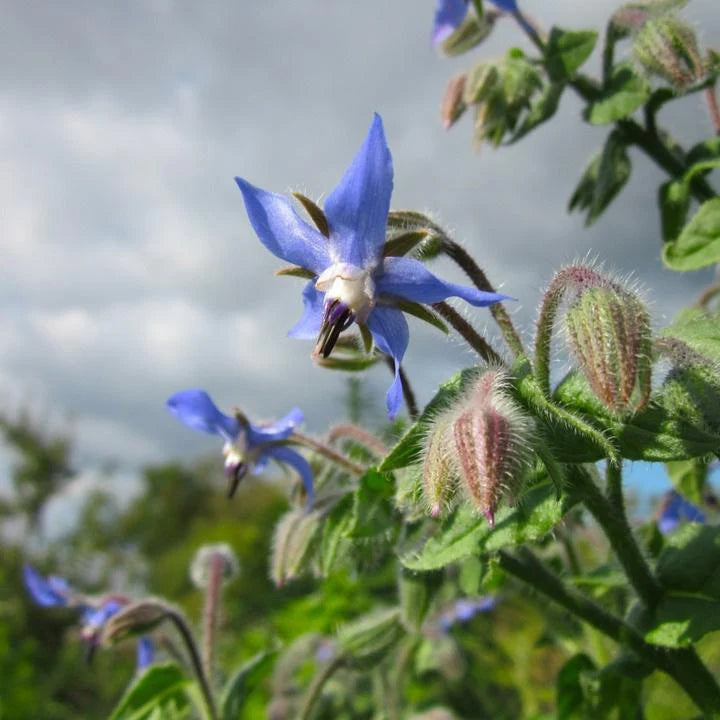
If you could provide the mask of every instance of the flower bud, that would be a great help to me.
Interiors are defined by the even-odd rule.
[[[340,628],[338,632],[338,645],[341,651],[351,657],[354,662],[373,664],[382,658],[400,638],[403,634],[399,610],[394,608],[389,610],[376,611],[364,616]]]
[[[222,561],[222,577],[225,582],[239,575],[239,564],[236,555],[230,546],[225,543],[203,545],[199,548],[192,560],[190,568],[190,577],[194,585],[199,589],[207,589],[210,578],[211,567],[215,557],[219,556]]]
[[[533,432],[532,421],[506,394],[507,377],[501,370],[490,370],[483,374],[476,382],[466,401],[457,408],[453,422],[453,435],[462,477],[467,496],[479,512],[485,516],[490,526],[494,527],[495,512],[501,498],[507,493],[512,497],[518,492],[523,470],[528,461]]]
[[[462,115],[466,111],[467,106],[464,100],[464,93],[467,75],[461,74],[452,78],[448,84],[441,105],[441,117],[445,130],[449,129]]]
[[[598,398],[615,413],[621,414],[638,410],[646,405],[650,392],[650,374],[651,334],[649,314],[636,294],[613,282],[603,280],[602,284],[582,290],[568,309],[565,316],[567,335],[570,348],[587,380]]]
[[[305,563],[320,525],[321,514],[316,511],[308,512],[301,509],[296,509],[288,512],[279,520],[274,532],[270,570],[271,578],[277,587],[282,587],[287,581],[292,580],[299,576],[305,568]]]
[[[173,612],[173,607],[163,600],[154,598],[147,598],[127,605],[121,609],[106,621],[101,632],[101,640],[103,644],[114,643],[131,635],[143,634],[149,632],[160,624]]]
[[[422,495],[429,514],[433,517],[439,517],[446,513],[452,506],[456,494],[459,471],[458,459],[453,436],[452,425],[454,418],[454,412],[444,412],[434,418],[426,435],[423,456]]]
[[[633,55],[647,72],[660,77],[679,90],[687,88],[703,80],[706,75],[707,69],[701,55],[693,27],[669,14],[644,23],[635,36],[633,46]]]

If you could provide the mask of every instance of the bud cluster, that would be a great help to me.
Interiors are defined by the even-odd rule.
[[[519,490],[524,470],[528,463],[532,446],[533,422],[509,396],[507,387],[509,382],[506,372],[500,369],[491,369],[484,372],[475,382],[471,390],[452,407],[436,417],[426,436],[422,486],[424,499],[431,516],[437,517],[453,505],[460,493],[494,526],[495,513],[501,499],[507,495],[511,501]]]

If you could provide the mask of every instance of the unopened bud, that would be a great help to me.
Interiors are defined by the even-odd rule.
[[[400,611],[396,608],[388,610],[376,611],[340,628],[338,632],[338,645],[341,651],[357,663],[374,663],[380,660],[403,635],[403,630],[400,620]]]
[[[479,378],[465,403],[458,406],[453,424],[455,446],[467,496],[479,512],[485,516],[490,526],[494,527],[495,511],[502,497],[508,493],[513,498],[519,489],[523,470],[527,464],[532,443],[533,428],[532,421],[505,392],[506,376],[500,371],[490,370]]]
[[[462,24],[442,43],[442,49],[445,54],[451,56],[462,54],[472,49],[484,41],[491,33],[500,14],[497,10],[488,8],[480,18],[475,12],[468,13]]]
[[[621,414],[638,410],[646,405],[650,392],[651,332],[649,314],[636,294],[612,282],[583,290],[568,309],[565,317],[568,342],[581,370],[598,398],[615,413]]]
[[[306,561],[317,533],[321,526],[321,514],[317,511],[308,512],[301,509],[296,509],[288,512],[281,518],[276,526],[273,538],[270,572],[271,578],[277,587],[282,587],[285,583],[298,577],[305,568]]]
[[[102,628],[101,637],[101,642],[111,644],[121,640],[131,635],[145,634],[152,630],[169,617],[173,611],[173,607],[163,600],[154,598],[147,598],[127,605],[109,618]]]
[[[423,458],[422,494],[428,513],[433,517],[439,517],[446,513],[452,506],[456,494],[459,471],[458,459],[453,436],[452,424],[454,419],[454,412],[444,412],[434,418],[426,435]]]
[[[659,76],[680,91],[701,81],[706,77],[707,69],[698,46],[695,31],[691,26],[675,17],[668,15],[646,22],[635,35],[633,46],[633,55],[648,73]]]
[[[190,576],[193,583],[198,589],[206,589],[210,581],[213,563],[219,558],[222,563],[222,577],[225,582],[239,575],[239,563],[235,554],[231,547],[225,543],[203,545],[199,548],[192,560],[190,568]]]
[[[441,118],[445,129],[449,129],[462,115],[466,111],[467,106],[464,100],[464,93],[467,75],[462,74],[452,78],[448,84],[441,105]]]

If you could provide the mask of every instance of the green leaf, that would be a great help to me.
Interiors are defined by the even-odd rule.
[[[685,309],[675,317],[671,325],[661,332],[661,336],[675,338],[684,342],[697,352],[715,362],[720,362],[720,312],[709,312],[702,308],[696,306]]]
[[[720,136],[716,136],[702,141],[689,150],[686,157],[687,163],[690,166],[706,161],[720,158]]]
[[[406,467],[418,460],[422,445],[425,430],[435,414],[445,408],[466,389],[477,376],[477,369],[469,368],[456,373],[450,380],[443,384],[417,420],[410,428],[382,462],[378,469],[381,473]]]
[[[401,608],[401,620],[405,628],[409,631],[415,633],[420,631],[427,615],[432,599],[443,581],[443,573],[417,573],[401,568],[399,580],[399,593]]]
[[[679,235],[685,223],[690,205],[691,195],[688,183],[675,180],[662,184],[659,190],[659,203],[661,211],[661,217],[662,233],[664,242],[674,241]]]
[[[631,164],[626,147],[626,143],[621,133],[614,130],[608,137],[602,151],[591,160],[569,202],[569,211],[578,210],[587,210],[586,225],[591,225],[604,211],[620,191],[630,177],[631,169]]]
[[[569,80],[579,68],[591,55],[597,41],[598,36],[597,32],[591,30],[579,31],[567,31],[553,26],[547,45],[545,61],[548,74],[552,82],[561,82]]]
[[[595,666],[590,657],[583,653],[579,653],[568,660],[558,673],[556,681],[557,713],[557,720],[580,720],[587,717],[586,694],[587,679],[583,676],[595,673]]]
[[[631,622],[644,634],[645,641],[658,645],[675,648],[692,645],[708,633],[720,630],[720,601],[686,595],[670,595],[665,597],[660,603],[653,614],[643,609],[636,612]]]
[[[720,262],[720,198],[714,198],[703,203],[696,213],[682,231],[676,241],[666,243],[663,248],[663,260],[667,266],[674,270],[683,271],[695,270]]]
[[[405,554],[401,559],[402,564],[410,570],[425,571],[439,569],[447,565],[484,552],[491,552],[509,546],[537,540],[550,532],[569,508],[571,500],[558,500],[552,483],[544,482],[531,488],[521,497],[515,508],[504,505],[496,512],[496,525],[492,530],[484,518],[480,518],[469,504],[462,505],[420,549]]]
[[[191,682],[185,678],[182,670],[174,663],[153,665],[134,681],[113,711],[109,720],[141,720],[148,719],[159,710],[161,718],[172,713],[176,713],[188,707],[190,703],[187,692]]]
[[[666,469],[667,473],[670,478],[674,488],[691,502],[697,504],[703,502],[703,492],[705,488],[708,469],[708,462],[703,459],[691,459],[693,460],[675,461],[666,463]]]
[[[713,527],[692,523],[688,523],[672,534],[658,560],[656,570],[658,579],[666,589],[680,593],[695,593],[714,600],[720,600],[720,527]]]
[[[607,85],[603,90],[599,98],[593,101],[586,111],[586,118],[590,123],[598,125],[612,123],[627,117],[644,104],[650,98],[650,86],[646,79],[635,72],[631,64],[622,64],[615,67]]]
[[[540,95],[536,96],[532,101],[528,112],[525,116],[522,122],[515,130],[507,142],[509,144],[516,142],[537,127],[551,118],[557,110],[565,85],[561,83],[553,83],[546,86]]]
[[[701,457],[714,452],[720,447],[720,436],[691,421],[660,394],[653,397],[649,406],[628,418],[620,419],[612,415],[594,394],[580,373],[572,371],[557,387],[554,394],[555,400],[569,409],[595,421],[596,425],[611,435],[619,448],[621,456],[627,459],[660,462]],[[590,444],[583,444],[569,433],[562,434],[562,428],[558,427],[550,440],[559,462],[589,462],[601,459],[600,455]]]
[[[385,535],[395,527],[394,508],[392,504],[394,485],[389,475],[370,468],[360,480],[358,488],[353,495],[352,523],[350,527],[349,538],[366,538],[381,535]]]
[[[249,695],[267,675],[271,670],[278,651],[274,650],[267,652],[260,652],[248,660],[233,674],[224,687],[220,704],[222,720],[237,720]]]

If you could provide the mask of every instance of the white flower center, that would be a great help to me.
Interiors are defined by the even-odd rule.
[[[321,273],[315,284],[316,289],[326,293],[326,304],[336,299],[350,309],[358,322],[365,322],[375,303],[375,284],[371,276],[370,270],[362,269],[354,265],[346,263],[336,263]]]
[[[234,468],[243,463],[248,463],[248,449],[246,435],[242,430],[234,441],[225,443],[222,451],[225,459],[224,463],[226,468]]]

